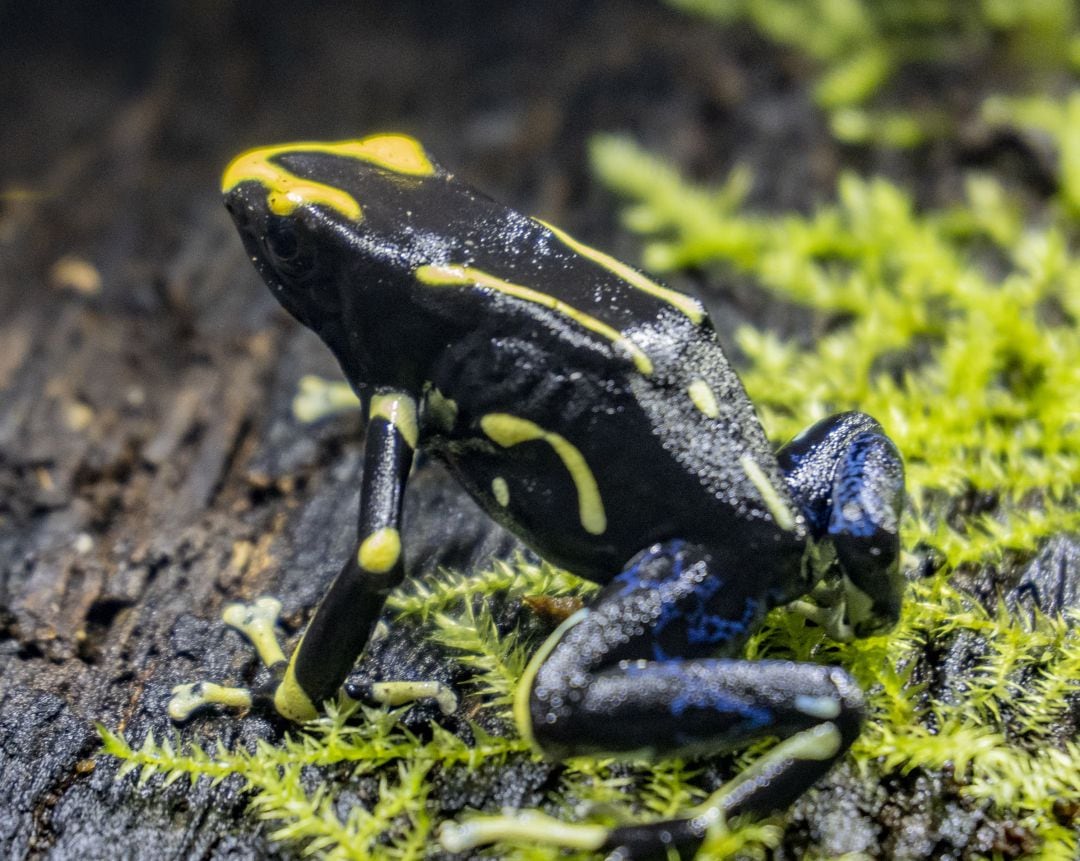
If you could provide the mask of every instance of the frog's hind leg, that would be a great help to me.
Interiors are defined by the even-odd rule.
[[[700,843],[711,823],[742,813],[764,815],[784,808],[822,777],[857,737],[865,713],[861,692],[842,669],[783,661],[754,661],[709,655],[736,653],[767,609],[761,598],[759,579],[744,571],[739,577],[725,577],[720,562],[698,546],[672,541],[641,554],[589,607],[567,620],[536,654],[519,687],[515,715],[523,733],[550,758],[603,754],[629,756],[692,755],[729,749],[772,735],[786,740],[701,806],[674,820],[597,831],[595,826],[573,826],[572,838],[626,859],[664,853],[667,847],[690,852]],[[447,831],[454,848],[520,835],[521,824],[512,818],[467,823]]]

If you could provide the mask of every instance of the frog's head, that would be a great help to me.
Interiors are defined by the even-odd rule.
[[[359,356],[361,349],[348,341],[359,336],[344,320],[356,321],[363,286],[376,283],[406,262],[398,240],[403,214],[409,209],[410,191],[426,177],[447,175],[433,164],[417,141],[402,135],[379,135],[358,140],[333,143],[304,142],[258,148],[243,153],[229,164],[222,177],[222,193],[253,263],[278,300],[293,316],[318,333],[345,364]],[[366,212],[364,204],[374,201],[379,205]]]

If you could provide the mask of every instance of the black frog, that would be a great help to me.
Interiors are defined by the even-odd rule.
[[[767,735],[785,739],[705,805],[669,822],[611,828],[572,826],[558,834],[565,843],[628,857],[696,846],[716,817],[782,810],[824,774],[857,737],[865,713],[861,692],[845,672],[831,666],[741,659],[740,648],[770,608],[787,604],[843,639],[879,634],[897,621],[901,604],[898,527],[904,491],[902,459],[875,419],[857,412],[831,416],[774,452],[701,304],[537,219],[518,214],[451,177],[411,137],[382,135],[340,143],[299,143],[251,150],[232,161],[223,178],[224,196],[252,262],[283,306],[327,343],[357,394],[369,405],[357,544],[288,661],[272,637],[276,601],[229,607],[227,619],[250,635],[274,673],[271,685],[255,694],[291,721],[307,720],[340,686],[367,642],[388,593],[403,579],[400,527],[403,492],[418,447],[440,460],[489,514],[550,561],[603,586],[592,603],[565,621],[535,655],[521,684],[514,712],[521,731],[546,755],[686,755],[728,749]],[[535,839],[554,829],[534,816],[477,821],[444,832],[444,845],[457,851],[493,839]],[[179,720],[206,702],[249,705],[250,692],[203,683],[178,688],[169,711]],[[456,699],[437,685],[387,683],[371,694],[386,701],[434,695],[448,711]]]

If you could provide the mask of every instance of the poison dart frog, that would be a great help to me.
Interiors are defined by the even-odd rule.
[[[878,634],[896,623],[901,607],[898,524],[905,489],[901,456],[875,419],[854,411],[825,418],[774,452],[701,304],[548,224],[501,205],[452,177],[412,137],[381,134],[350,142],[275,145],[242,153],[223,173],[223,195],[253,264],[284,308],[323,339],[368,410],[357,544],[322,600],[297,649],[288,660],[274,639],[275,601],[230,606],[225,620],[246,631],[272,670],[273,682],[257,694],[290,721],[310,720],[342,684],[377,623],[387,594],[403,579],[401,525],[403,492],[418,448],[441,461],[486,512],[546,559],[602,586],[593,601],[564,621],[533,657],[521,681],[514,712],[520,732],[545,756],[684,756],[726,750],[769,735],[784,740],[701,806],[664,822],[614,826],[558,825],[538,814],[475,819],[443,830],[443,845],[454,852],[497,839],[551,840],[624,858],[695,848],[713,822],[739,814],[763,815],[783,809],[827,772],[858,736],[865,709],[861,691],[843,669],[788,661],[745,660],[739,650],[770,608],[788,604],[841,640]],[[249,706],[250,691],[202,683],[178,688],[169,711],[178,720],[207,702]],[[391,683],[375,686],[372,697],[390,702],[431,695],[451,711],[456,698],[437,684]]]

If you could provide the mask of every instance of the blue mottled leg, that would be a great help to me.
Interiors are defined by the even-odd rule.
[[[612,829],[595,845],[625,858],[654,854],[667,846],[695,847],[711,823],[736,813],[764,814],[786,806],[824,774],[857,736],[863,716],[862,694],[841,669],[788,662],[751,661],[721,656],[736,653],[768,608],[757,592],[762,585],[753,575],[727,579],[717,570],[716,560],[698,546],[673,541],[644,552],[584,610],[567,620],[534,657],[520,685],[515,712],[520,728],[549,758],[592,754],[636,756],[690,755],[729,749],[766,736],[780,736],[786,740],[707,803],[675,821]],[[485,820],[481,839],[468,823],[450,832],[453,847],[504,837],[498,820]],[[598,840],[594,826],[582,826],[581,839]]]

